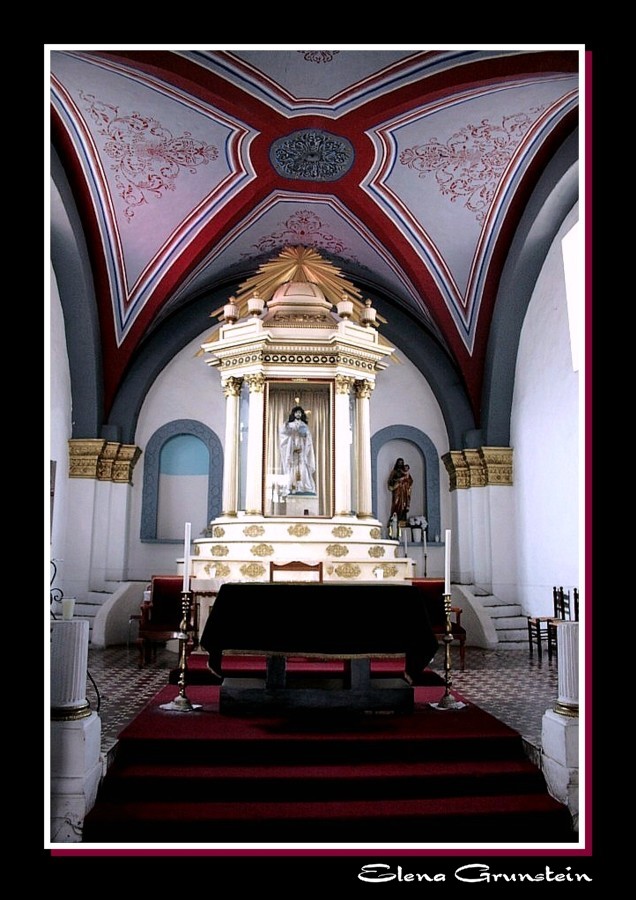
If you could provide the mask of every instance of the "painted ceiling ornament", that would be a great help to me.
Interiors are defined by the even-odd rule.
[[[278,139],[272,143],[270,150],[270,160],[276,172],[284,178],[318,182],[336,181],[348,172],[353,163],[355,154],[352,144],[345,138],[317,129],[299,131]]]

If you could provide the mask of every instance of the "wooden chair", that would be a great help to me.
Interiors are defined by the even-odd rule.
[[[563,587],[553,586],[553,614],[549,616],[527,616],[529,651],[531,657],[533,653],[533,647],[536,643],[538,659],[542,659],[542,651],[544,640],[547,648],[550,661],[556,648],[556,634],[553,630],[555,623],[570,618],[570,599],[569,592],[565,592]],[[578,620],[578,592],[575,588],[576,594],[576,615]]]
[[[424,578],[426,579],[413,579],[412,584],[424,593],[428,617],[434,633],[439,643],[444,643],[444,637],[446,633],[446,613],[444,605],[444,579]],[[451,631],[453,642],[457,642],[459,646],[460,664],[461,671],[465,670],[465,656],[466,630],[461,624],[461,616],[463,609],[457,606],[451,606]]]
[[[310,564],[299,561],[293,561],[286,563],[276,563],[270,560],[270,582],[316,582],[323,583],[323,563]]]
[[[546,635],[548,655],[550,661],[552,658],[552,653],[556,656],[558,644],[557,637],[557,628],[564,621],[578,621],[579,617],[579,593],[577,588],[572,588],[572,595],[561,587],[558,590],[558,602],[555,606],[555,610],[558,611],[558,615],[548,621],[547,626]]]
[[[180,639],[183,616],[183,577],[175,575],[156,575],[151,578],[150,601],[142,603],[138,637],[136,642],[139,650],[139,668],[155,659],[157,645]],[[198,631],[197,606],[191,593],[190,595],[190,606],[186,614],[186,631],[187,636],[186,655],[192,651]]]

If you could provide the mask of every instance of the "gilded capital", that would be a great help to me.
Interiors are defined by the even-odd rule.
[[[354,384],[354,378],[350,376],[346,376],[339,374],[335,376],[335,390],[337,395],[349,395],[353,384]]]
[[[248,384],[250,393],[263,393],[265,384],[265,378],[263,374],[259,373],[249,374],[245,376],[245,380]]]
[[[122,444],[101,439],[70,439],[69,443],[69,478],[90,478],[101,481],[107,481],[117,483],[132,484],[132,471],[141,454],[140,448],[135,445]]]
[[[358,399],[369,399],[376,384],[372,381],[368,380],[355,380],[355,391]]]
[[[232,376],[222,381],[223,394],[226,398],[235,397],[239,397],[242,385],[242,379],[237,377]]]
[[[451,451],[443,456],[442,459],[449,474],[451,490],[499,485],[504,486],[509,486],[513,485],[512,474],[512,448],[502,447],[483,447],[476,449],[466,449],[462,451]]]
[[[506,447],[481,447],[480,451],[484,468],[486,473],[486,483],[490,485],[513,485],[513,452],[512,448]]]

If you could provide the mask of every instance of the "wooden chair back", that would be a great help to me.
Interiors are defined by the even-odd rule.
[[[323,566],[322,562],[311,564],[300,561],[293,561],[286,563],[277,563],[270,560],[270,582],[316,582],[323,583]]]

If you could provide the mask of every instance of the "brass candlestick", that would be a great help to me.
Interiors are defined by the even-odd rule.
[[[197,710],[201,708],[202,704],[193,704],[186,695],[187,654],[186,650],[188,638],[188,621],[191,611],[191,595],[189,591],[182,591],[182,616],[177,637],[179,641],[179,665],[180,671],[178,683],[179,693],[172,701],[166,704],[162,704],[160,708],[175,711],[188,712]]]
[[[453,638],[452,633],[451,610],[451,593],[443,595],[445,614],[445,633],[443,638],[445,645],[445,660],[444,664],[445,676],[445,693],[439,702],[435,704],[438,709],[455,709],[462,708],[465,704],[455,700],[451,695],[450,690],[452,685],[451,670],[451,645]]]

